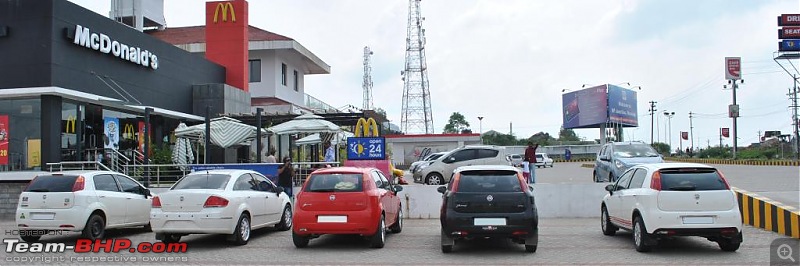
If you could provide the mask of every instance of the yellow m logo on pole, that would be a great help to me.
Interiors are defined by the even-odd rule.
[[[133,124],[126,124],[124,127],[124,132],[123,130],[122,137],[125,139],[135,139],[135,135],[136,131],[135,128]]]
[[[69,115],[66,120],[65,133],[70,133],[74,134],[75,133],[76,121],[77,120],[75,116]]]
[[[365,119],[360,117],[354,130],[355,137],[370,137],[368,136],[376,137],[379,135],[379,131],[378,126],[376,122],[373,118]],[[363,136],[362,133],[362,128],[363,130]]]
[[[221,10],[222,14],[222,21],[224,22],[228,21],[228,11],[230,11],[231,22],[235,22],[236,21],[235,10],[233,6],[230,2],[227,2],[223,3],[218,3],[215,9],[213,22],[216,23],[218,22],[218,17]]]

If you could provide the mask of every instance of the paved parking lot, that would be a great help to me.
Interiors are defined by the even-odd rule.
[[[296,249],[292,244],[290,231],[276,231],[269,229],[254,232],[251,242],[245,246],[232,246],[222,236],[196,235],[185,237],[181,240],[188,243],[188,254],[76,254],[71,252],[54,256],[66,258],[64,263],[54,259],[54,264],[66,264],[78,257],[101,257],[112,261],[92,264],[115,265],[123,264],[123,259],[137,258],[136,265],[189,264],[218,265],[238,264],[394,264],[417,265],[441,264],[454,265],[552,265],[556,264],[611,265],[695,264],[718,265],[769,265],[769,242],[781,236],[746,226],[744,233],[745,242],[736,253],[721,252],[715,243],[699,238],[680,238],[665,242],[649,253],[637,253],[633,248],[630,233],[621,232],[612,237],[601,235],[598,219],[548,219],[540,221],[540,243],[537,253],[525,253],[523,246],[501,239],[480,240],[457,244],[453,254],[442,254],[439,247],[439,220],[428,219],[424,220],[407,220],[402,234],[388,235],[385,249],[371,249],[363,238],[352,236],[326,236],[313,240],[307,249]],[[108,237],[129,238],[135,243],[146,241],[155,241],[153,233],[146,233],[139,230],[125,230],[112,233]],[[2,258],[0,265],[21,264],[12,262],[20,259],[21,254],[0,252]],[[65,242],[74,244],[77,235],[42,238],[46,242]],[[4,229],[13,225],[7,221],[1,224]],[[146,259],[159,262],[142,262]],[[72,262],[78,264],[91,264],[84,262]]]

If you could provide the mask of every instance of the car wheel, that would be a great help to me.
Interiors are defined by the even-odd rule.
[[[608,182],[613,182],[611,183],[615,182],[615,177],[611,174],[609,174],[608,178]]]
[[[92,240],[101,239],[104,237],[105,229],[105,221],[102,216],[96,214],[92,214],[88,220],[82,232],[82,238],[84,238]]]
[[[455,239],[446,234],[443,228],[440,230],[441,246],[441,251],[444,253],[451,253],[455,244]]]
[[[143,225],[143,230],[146,232],[152,232],[152,228],[151,223],[148,222],[144,227]]]
[[[290,205],[287,204],[284,209],[283,212],[282,217],[280,221],[276,226],[277,230],[285,231],[291,229],[292,225],[293,214]]]
[[[608,214],[607,209],[605,205],[604,204],[601,208],[601,228],[604,235],[611,236],[615,235],[615,234],[618,230],[618,228],[610,222],[610,218]]]
[[[438,173],[432,173],[428,175],[428,176],[425,183],[429,185],[440,185],[444,184],[444,181],[442,175]]]
[[[383,248],[385,244],[386,229],[385,226],[385,218],[383,214],[382,214],[380,219],[376,233],[372,236],[371,237],[371,247],[374,248]]]
[[[445,244],[441,245],[441,251],[444,253],[448,253],[452,252],[453,248],[453,245],[443,245]]]
[[[394,224],[390,227],[390,231],[395,234],[398,233],[402,232],[403,222],[403,215],[402,206],[400,206],[400,208],[398,212],[397,218]]]
[[[647,232],[642,218],[637,216],[634,221],[633,230],[633,235],[635,247],[636,251],[641,252],[646,252],[650,251],[651,247],[647,243],[648,239],[649,241],[649,236]]]
[[[308,246],[310,238],[309,236],[304,236],[296,234],[298,233],[292,232],[292,239],[294,244],[296,248],[304,248]]]
[[[162,238],[162,242],[165,243],[176,243],[180,241],[181,237],[181,235],[175,234],[164,234]]]
[[[734,242],[734,240],[729,238],[722,238],[717,241],[718,244],[721,250],[729,252],[733,252],[739,249],[741,242],[739,241]],[[740,232],[737,238],[741,239],[742,236]]]
[[[532,253],[536,252],[538,245],[525,245],[525,248],[526,252]]]
[[[596,183],[602,182],[601,181],[599,177],[596,172],[593,172],[593,181]]]
[[[250,220],[248,215],[243,213],[240,217],[233,235],[234,241],[233,239],[234,244],[239,245],[246,245],[249,240],[251,231],[251,227]]]
[[[40,240],[41,236],[38,234],[34,233],[34,231],[26,230],[21,230],[20,233],[20,237],[23,241],[28,242],[37,242]]]

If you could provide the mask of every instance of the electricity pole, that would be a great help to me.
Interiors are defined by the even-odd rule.
[[[651,117],[651,146],[654,142],[653,143],[654,132],[654,124],[655,112],[657,111],[656,108],[655,104],[658,103],[655,101],[650,101],[650,108],[649,112]]]
[[[732,94],[732,103],[729,107],[729,115],[732,119],[732,132],[731,136],[732,140],[732,158],[735,160],[737,157],[737,145],[738,147],[737,140],[738,135],[737,132],[737,119],[739,115],[739,107],[736,102],[736,90],[738,87],[737,81],[738,80],[734,79],[729,80],[729,84],[731,84]]]
[[[690,110],[689,114],[690,124],[690,149],[692,152],[694,148],[693,139],[694,141],[693,134],[693,124],[692,122],[693,114]]]
[[[791,94],[792,106],[790,106],[793,111],[792,121],[793,120],[794,135],[795,155],[795,160],[800,159],[800,116],[798,116],[798,87],[797,85],[798,79],[796,75],[793,75],[793,90]]]

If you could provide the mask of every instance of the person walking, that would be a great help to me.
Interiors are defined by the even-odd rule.
[[[287,155],[283,160],[283,164],[279,167],[278,172],[278,186],[282,187],[289,197],[293,200],[293,183],[294,171],[293,167],[291,163],[291,158]]]
[[[335,157],[335,153],[334,149],[331,145],[330,141],[326,141],[323,146],[325,150],[324,159],[325,162],[336,162]]]
[[[526,149],[525,150],[524,157],[524,161],[528,162],[529,170],[530,174],[529,183],[534,184],[536,179],[535,171],[536,169],[536,161],[537,163],[536,154],[535,156],[537,147],[538,149],[538,144],[534,144],[532,141],[528,141],[528,145]]]

